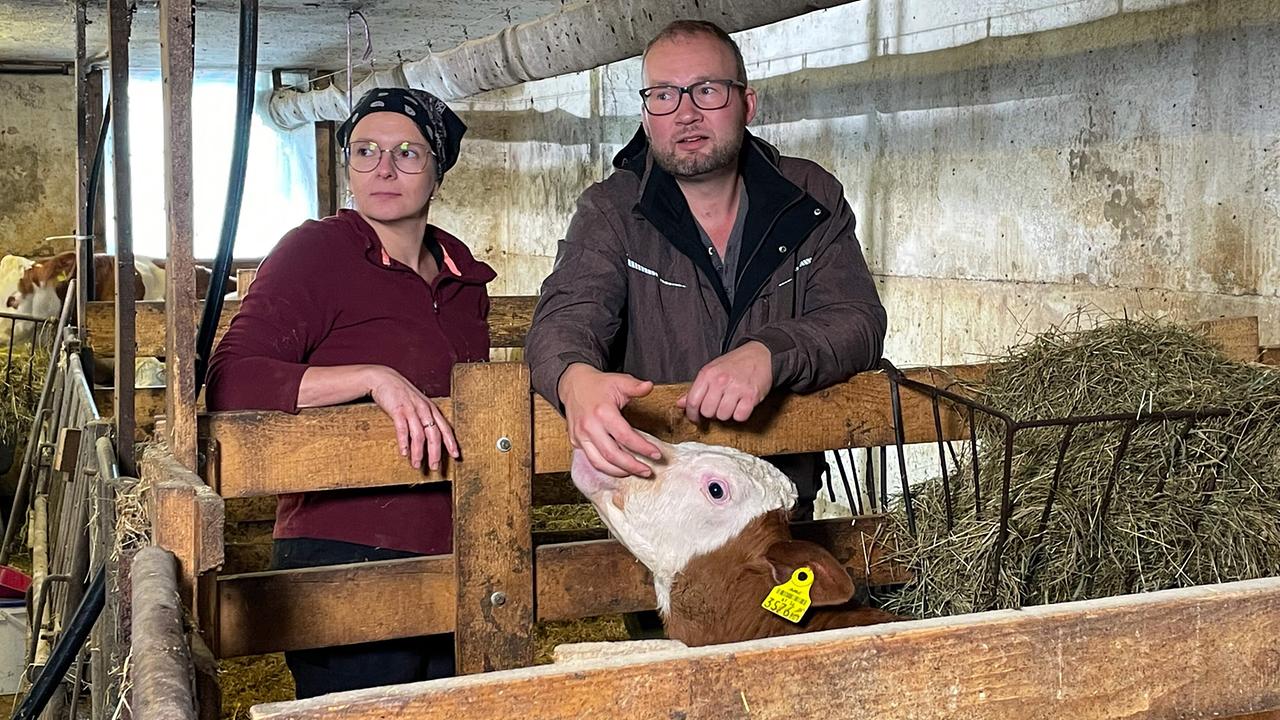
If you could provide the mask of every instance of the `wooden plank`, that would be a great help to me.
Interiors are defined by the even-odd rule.
[[[688,385],[657,386],[648,396],[629,403],[623,413],[633,426],[673,443],[691,440],[710,444],[731,446],[756,455],[795,453],[847,447],[875,447],[895,442],[888,380],[882,372],[867,372],[825,390],[807,395],[773,394],[764,401],[745,424],[711,421],[701,428],[688,422],[675,400],[687,391]],[[535,402],[535,473],[567,472],[571,461],[571,451],[563,419],[548,402]],[[904,389],[901,396],[906,443],[930,442],[936,439],[931,404],[926,397]],[[939,368],[917,368],[903,371],[912,379],[945,387],[958,380],[976,381],[986,372],[985,364]],[[960,414],[943,404],[942,423],[945,439],[968,438],[967,426]]]
[[[523,348],[528,329],[538,300],[537,296],[498,296],[492,298],[488,321],[490,329],[490,348]]]
[[[1280,346],[1274,347],[1266,347],[1261,349],[1260,355],[1259,359],[1261,363],[1269,365],[1280,366]]]
[[[165,416],[165,387],[136,387],[134,396],[135,406],[135,421],[138,432],[135,437],[140,440],[144,439],[154,431],[157,418]],[[112,417],[114,410],[114,398],[112,388],[95,388],[93,392],[96,407],[102,417]],[[197,408],[202,410],[204,406],[202,398],[197,404]]]
[[[336,214],[338,209],[337,154],[335,148],[335,138],[336,124],[331,121],[314,122],[316,167],[316,184],[318,217],[322,218]]]
[[[532,296],[498,296],[491,299],[490,319],[491,347],[522,347],[537,299]],[[137,356],[164,356],[165,303],[159,301],[137,302]],[[88,326],[91,345],[98,356],[113,355],[114,329],[111,323],[112,302],[89,302]],[[239,301],[225,301],[215,337],[215,345],[225,332],[232,318],[239,308]],[[194,314],[198,317],[204,304],[198,301]]]
[[[134,438],[135,432],[133,393],[134,386],[135,330],[135,284],[132,236],[131,174],[129,158],[128,88],[129,70],[129,40],[132,14],[128,0],[108,0],[108,30],[110,45],[111,120],[112,124],[116,247],[115,268],[117,295],[113,308],[113,355],[123,360],[115,364],[115,415],[116,437],[124,439]],[[124,475],[136,474],[133,442],[119,442],[118,459]]]
[[[191,718],[197,717],[194,693],[195,672],[183,623],[183,607],[179,599],[176,560],[172,553],[157,547],[142,548],[135,556],[131,567],[133,616],[131,656],[134,664],[133,686],[131,690],[131,715],[139,720]]]
[[[165,196],[167,224],[166,241],[165,303],[170,312],[165,313],[164,351],[167,386],[165,424],[170,451],[181,466],[193,471],[197,468],[196,388],[195,384],[196,314],[193,209],[192,130],[191,104],[194,60],[194,16],[192,0],[159,0],[162,78]]]
[[[223,500],[196,475],[179,464],[165,446],[158,444],[147,448],[142,462],[143,478],[149,490],[146,498],[153,544],[172,551],[178,559],[180,571],[180,589],[185,607],[195,607],[197,580],[201,575],[222,565],[224,561],[224,542],[225,510]]]
[[[452,390],[454,429],[465,459],[457,464],[453,485],[455,519],[453,543],[457,592],[455,643],[457,672],[465,674],[528,666],[533,659],[532,628],[534,613],[533,551],[531,529],[531,486],[533,459],[530,372],[524,363],[462,364],[453,369]]]
[[[409,466],[396,450],[392,423],[379,408],[370,404],[304,410],[295,416],[276,412],[244,411],[207,413],[203,418],[202,435],[219,443],[219,460],[216,487],[225,498],[354,487],[406,484],[444,480],[454,471],[453,463],[446,463],[440,474],[425,475]],[[894,440],[888,381],[881,373],[864,373],[843,384],[807,396],[772,396],[745,425],[713,422],[701,429],[687,422],[675,402],[688,385],[662,386],[628,406],[625,414],[637,427],[674,442],[689,440],[734,446],[758,455],[889,444]],[[544,399],[534,396],[535,471],[540,474],[568,472],[571,456],[563,419]],[[932,404],[915,393],[903,390],[902,399],[907,443],[934,440]],[[945,383],[951,378],[978,379],[984,371],[984,365],[906,371],[909,377]],[[943,405],[943,430],[947,440],[968,437],[963,419]],[[444,414],[456,423],[449,399],[437,399]],[[487,369],[500,364],[480,364]]]
[[[236,280],[237,294],[239,298],[244,298],[253,282],[256,278],[257,272],[257,268],[245,268],[236,271]]]
[[[218,579],[218,641],[213,651],[223,657],[330,646],[447,632],[453,630],[456,592],[452,555],[227,576]]]
[[[82,431],[78,428],[64,427],[59,429],[53,456],[53,470],[69,474],[75,471],[77,462]]]
[[[1223,318],[1204,321],[1197,324],[1196,328],[1204,332],[1211,341],[1218,345],[1229,359],[1239,362],[1256,362],[1259,356],[1259,322],[1257,316]]]
[[[648,718],[813,718],[847,714],[886,719],[1005,719],[1204,718],[1249,713],[1280,706],[1280,676],[1277,672],[1274,637],[1280,630],[1280,579],[1261,580],[915,622],[898,623],[667,652],[593,665],[547,666],[343,694],[341,716],[352,720],[393,715],[410,720],[468,717],[520,717],[526,720],[573,717]],[[317,699],[257,705],[250,712],[255,720],[327,718],[336,709],[332,699]]]
[[[452,555],[294,570],[279,570],[218,577],[218,656],[229,657],[450,632],[454,631],[456,587]],[[655,608],[652,578],[614,539],[539,546],[534,550],[536,617],[539,622],[572,619]],[[795,537],[823,543],[859,577],[868,577],[873,586],[901,582],[904,571],[879,561],[883,548],[882,518],[864,517],[853,523],[846,519],[805,523],[792,527]]]
[[[252,411],[206,413],[203,417],[202,434],[218,444],[217,469],[207,475],[223,498],[271,495],[293,492],[442,481],[453,471],[454,462],[445,460],[439,473],[413,468],[397,450],[393,423],[375,404],[306,409],[295,415],[276,412]],[[436,400],[446,418],[452,419],[452,403],[446,398]]]
[[[137,356],[165,356],[166,351],[165,344],[165,303],[161,301],[146,301],[136,303],[137,321]],[[90,342],[98,356],[111,356],[114,344],[114,336],[111,326],[103,321],[102,313],[113,304],[99,301],[89,303],[88,322]],[[221,339],[239,306],[239,301],[226,301],[217,328],[216,337]],[[193,310],[193,317],[198,317],[204,305],[200,300]]]

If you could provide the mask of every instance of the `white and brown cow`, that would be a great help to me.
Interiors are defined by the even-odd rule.
[[[845,567],[820,545],[791,538],[787,516],[796,499],[795,487],[785,475],[765,461],[734,449],[689,442],[673,445],[654,440],[664,455],[661,461],[652,464],[653,478],[614,478],[596,471],[580,451],[575,451],[571,474],[575,484],[591,501],[610,530],[653,574],[658,603],[669,637],[694,646],[888,622],[903,619],[855,601],[855,584]],[[800,567],[810,567],[815,576],[809,590],[813,605],[799,624],[794,624],[760,607],[773,587],[785,581]]]

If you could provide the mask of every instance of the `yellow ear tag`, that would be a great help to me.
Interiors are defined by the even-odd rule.
[[[813,582],[813,571],[808,567],[800,567],[793,572],[789,580],[773,588],[762,604],[763,608],[793,623],[799,623],[811,604],[809,589]]]
[[[64,272],[59,273],[59,275],[55,278],[55,282],[60,283],[67,281],[69,278],[69,273],[64,271]]]

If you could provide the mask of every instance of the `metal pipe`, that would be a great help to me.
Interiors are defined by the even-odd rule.
[[[647,42],[672,20],[687,19],[714,21],[730,33],[766,25],[817,10],[847,4],[849,0],[613,0],[591,0],[562,7],[559,11],[535,20],[506,27],[502,31],[390,69],[371,73],[350,91],[356,99],[375,86],[424,88],[444,100],[456,100],[490,90],[585,70],[641,54]],[[290,89],[276,90],[269,105],[270,116],[281,128],[294,129],[319,120],[344,120],[349,113],[345,83],[333,82],[327,89],[302,92]]]
[[[83,601],[78,608],[70,625],[57,644],[48,664],[44,667],[17,711],[13,716],[13,720],[34,720],[38,718],[71,665],[76,659],[105,602],[105,572],[100,568],[96,572]]]
[[[199,394],[204,381],[215,334],[222,309],[227,277],[230,270],[243,195],[251,119],[253,110],[255,76],[257,64],[258,0],[241,0],[240,15],[239,57],[237,83],[237,112],[231,169],[221,235],[208,291],[198,328],[195,358],[195,394]]]

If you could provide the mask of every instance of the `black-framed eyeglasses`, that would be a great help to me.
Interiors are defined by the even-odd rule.
[[[732,87],[746,88],[745,84],[736,80],[725,79],[702,81],[688,86],[660,85],[644,88],[639,91],[645,109],[650,115],[659,116],[672,114],[678,109],[684,94],[688,94],[696,107],[703,110],[716,110],[724,108],[729,103]]]
[[[405,141],[386,149],[380,147],[378,143],[370,140],[354,141],[343,151],[348,167],[357,172],[366,173],[374,171],[379,165],[383,153],[389,153],[393,165],[398,171],[408,174],[418,174],[424,172],[433,153],[426,145]]]

